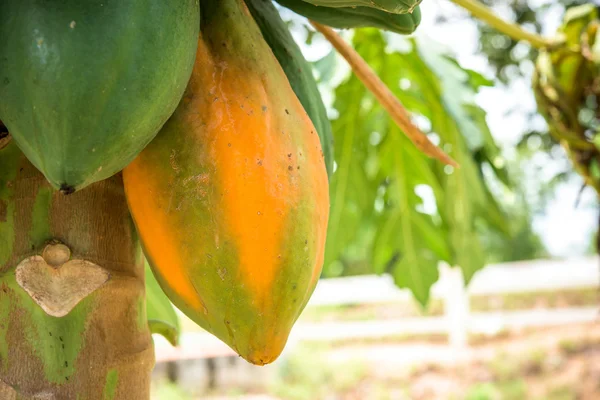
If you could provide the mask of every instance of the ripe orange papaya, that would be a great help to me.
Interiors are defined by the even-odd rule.
[[[222,340],[249,362],[260,365],[274,361],[283,350],[291,329],[315,288],[322,267],[329,209],[328,179],[319,138],[311,121],[292,89],[282,69],[242,0],[201,0],[202,23],[195,64],[187,89],[176,111],[157,136],[123,172],[126,197],[148,261],[162,288],[176,306],[202,327]]]

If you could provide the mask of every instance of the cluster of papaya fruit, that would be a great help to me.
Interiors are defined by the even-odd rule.
[[[586,184],[592,187],[600,194],[600,144],[598,140],[600,132],[600,113],[598,106],[600,99],[600,18],[596,4],[585,4],[568,9],[557,34],[565,41],[564,45],[557,48],[541,51],[536,61],[532,84],[539,111],[548,124],[550,132],[555,140],[561,144],[565,149],[578,173],[584,178]]]
[[[20,150],[56,190],[68,195],[122,172],[124,191],[145,254],[159,283],[172,302],[194,321],[229,345],[249,362],[262,365],[273,361],[282,352],[292,326],[314,290],[322,267],[329,209],[328,176],[334,167],[331,128],[310,67],[271,0],[134,0],[130,1],[30,0],[8,0],[0,2],[0,147],[0,157]],[[338,28],[370,26],[401,33],[412,33],[419,23],[419,0],[277,0],[280,4],[322,24]],[[8,131],[13,142],[6,147]]]

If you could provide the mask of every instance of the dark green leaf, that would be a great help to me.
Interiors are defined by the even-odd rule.
[[[166,338],[174,346],[178,345],[180,331],[179,320],[174,308],[168,298],[164,293],[155,278],[148,263],[145,262],[146,295],[147,307],[147,316],[151,332],[160,334]]]

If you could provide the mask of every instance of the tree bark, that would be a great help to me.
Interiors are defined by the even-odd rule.
[[[69,195],[64,195],[52,189],[40,172],[30,164],[12,142],[0,150],[0,399],[116,399],[149,399],[151,371],[154,365],[154,349],[146,318],[143,259],[135,230],[128,211],[120,174]],[[12,398],[7,387],[15,392]]]

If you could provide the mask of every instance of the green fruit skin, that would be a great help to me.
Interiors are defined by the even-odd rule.
[[[330,178],[333,170],[334,150],[332,128],[309,63],[305,59],[299,47],[294,40],[288,29],[271,0],[245,0],[247,5],[263,36],[283,69],[294,92],[314,124],[320,139],[328,175]]]
[[[412,13],[400,14],[395,14],[368,7],[360,7],[362,6],[335,8],[331,7],[317,6],[302,0],[276,0],[279,4],[309,19],[328,26],[341,29],[368,27],[373,27],[401,34],[411,34],[416,30],[421,20],[420,8],[418,6],[413,9]]]
[[[422,0],[307,0],[305,2],[318,6],[333,8],[341,8],[366,7],[380,10],[388,13],[399,14],[411,13],[420,4]]]
[[[181,98],[192,71],[199,29],[199,0],[1,0],[0,5],[0,117],[23,152],[53,186],[68,193],[109,177],[121,170],[149,143],[172,113]]]

